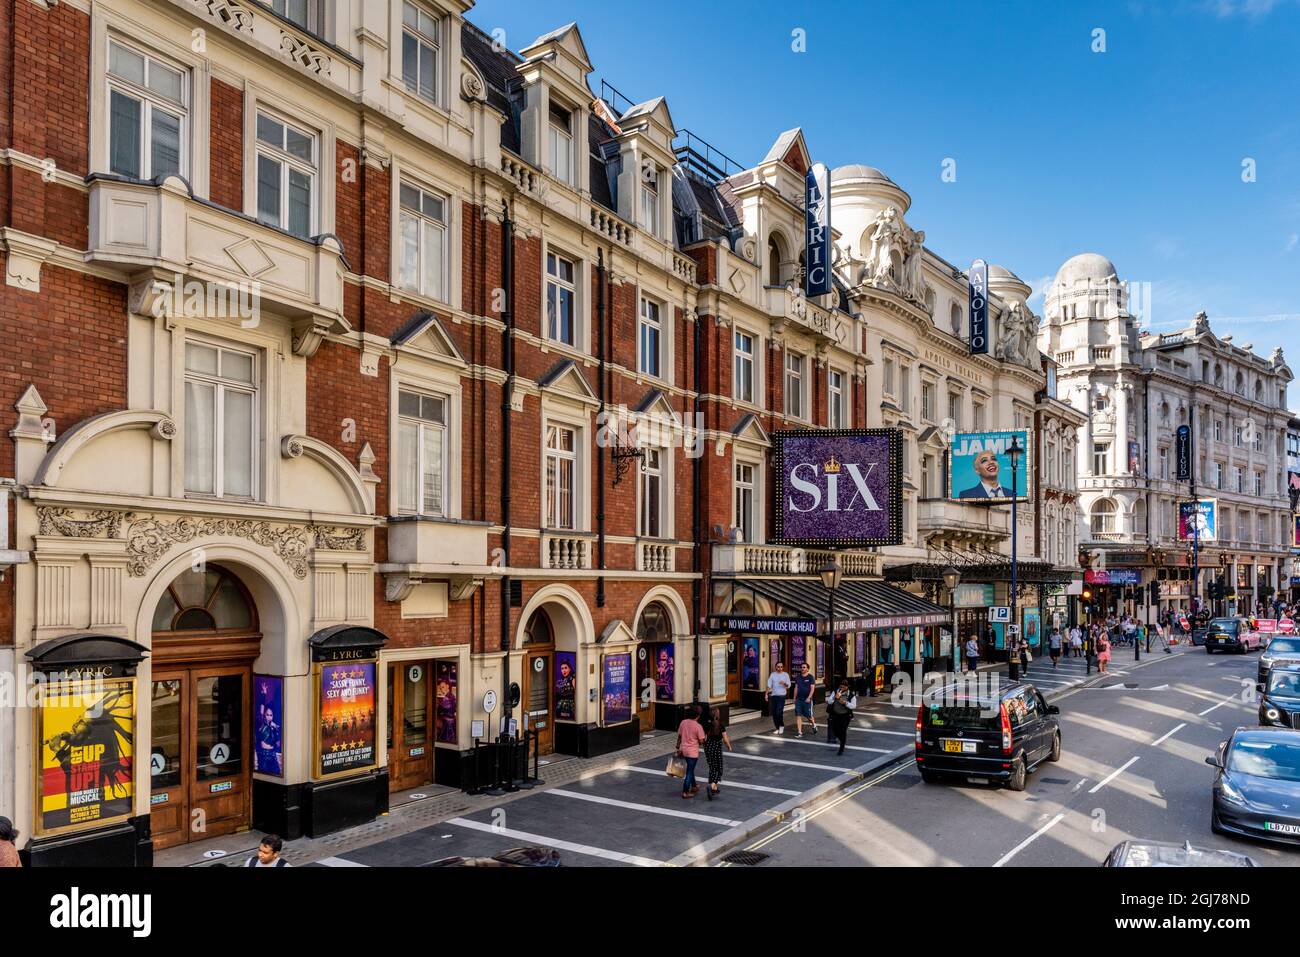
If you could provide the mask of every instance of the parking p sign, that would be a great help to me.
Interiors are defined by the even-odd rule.
[[[988,620],[992,623],[1011,623],[1011,610],[1009,606],[992,606],[988,608]]]

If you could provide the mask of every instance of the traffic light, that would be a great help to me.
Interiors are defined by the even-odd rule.
[[[1160,594],[1160,589],[1158,581],[1152,580],[1148,586],[1151,605],[1158,605]]]

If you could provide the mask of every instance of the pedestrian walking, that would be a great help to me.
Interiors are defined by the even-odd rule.
[[[972,673],[977,670],[979,658],[979,646],[977,638],[972,634],[968,639],[965,645],[965,654],[967,662],[967,671]]]
[[[6,817],[0,816],[0,868],[20,868],[22,864],[16,847],[16,843],[19,833],[14,827],[11,820]]]
[[[1054,668],[1058,668],[1063,644],[1063,636],[1058,630],[1054,630],[1049,637],[1049,653]]]
[[[1022,670],[1025,675],[1029,675],[1029,666],[1033,660],[1033,654],[1027,639],[1021,639],[1019,645]]]
[[[1107,673],[1107,666],[1111,656],[1110,640],[1103,632],[1099,637],[1096,645],[1099,670],[1102,674]]]
[[[710,719],[706,727],[706,739],[704,745],[705,756],[708,764],[708,786],[706,794],[709,801],[720,795],[720,786],[723,776],[723,746],[729,751],[734,750],[727,734],[720,709],[714,708],[711,713]]]
[[[291,866],[281,855],[284,840],[275,834],[267,834],[262,837],[256,854],[246,861],[245,867],[287,867]]]
[[[832,696],[827,709],[830,732],[839,743],[837,754],[843,755],[847,742],[847,733],[857,706],[857,699],[850,689],[848,679],[842,679],[839,686]]]
[[[686,711],[686,716],[680,724],[677,733],[677,752],[686,761],[686,773],[683,779],[682,798],[687,799],[693,798],[698,793],[699,787],[694,773],[700,756],[700,749],[707,739],[707,735],[698,720],[701,711],[697,705],[691,704]]]
[[[1071,642],[1071,648],[1074,658],[1078,658],[1082,656],[1083,640],[1081,631],[1077,627],[1072,631]]]
[[[791,686],[791,680],[789,674],[785,671],[783,662],[778,660],[774,664],[774,669],[769,676],[765,697],[769,704],[769,711],[774,727],[773,734],[780,735],[784,733],[784,712],[785,701]]]
[[[817,680],[812,673],[808,662],[803,662],[800,667],[800,674],[794,678],[795,697],[794,706],[796,721],[796,737],[802,738],[803,734],[803,721],[806,717],[811,726],[811,733],[815,736],[818,732],[813,711],[814,694]]]

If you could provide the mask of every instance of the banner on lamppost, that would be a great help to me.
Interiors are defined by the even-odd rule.
[[[1180,425],[1176,431],[1176,441],[1175,445],[1176,467],[1177,473],[1175,478],[1179,481],[1192,481],[1192,473],[1191,428],[1187,425]]]
[[[892,429],[866,429],[862,430],[806,430],[771,433],[775,470],[775,535],[769,540],[774,544],[829,547],[846,547],[901,544],[902,537],[902,432]]]
[[[1028,499],[1030,469],[1028,432],[1024,430],[1012,431],[958,433],[954,435],[949,450],[950,499],[978,502],[1008,502],[1012,500],[1013,472],[1010,451],[1014,440],[1022,451],[1021,461],[1017,465],[1014,498],[1020,502]]]
[[[968,273],[969,337],[969,351],[973,354],[987,354],[989,349],[988,302],[988,266],[986,261],[977,258],[972,264]]]
[[[806,296],[810,298],[828,294],[832,291],[831,264],[831,229],[830,174],[825,164],[817,163],[806,173],[805,184],[806,239],[804,288]]]
[[[1195,502],[1179,502],[1179,539],[1183,541],[1195,541],[1199,543],[1212,542],[1216,540],[1217,512],[1217,500],[1202,500]]]

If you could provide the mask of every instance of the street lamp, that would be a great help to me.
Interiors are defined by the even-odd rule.
[[[833,558],[820,569],[818,573],[824,587],[828,590],[829,600],[827,669],[827,696],[833,694],[835,687],[833,683],[835,667],[835,611],[834,606],[835,594],[840,586],[842,578],[842,569],[838,562]]]
[[[955,593],[960,583],[962,577],[960,571],[954,567],[950,566],[942,574],[942,579],[949,594],[950,602],[950,614],[952,618],[953,668],[955,673],[960,674],[961,653],[959,639],[955,605]]]
[[[1010,603],[1011,613],[1011,627],[1019,631],[1018,602],[1018,559],[1017,555],[1018,515],[1017,507],[1018,491],[1018,468],[1025,449],[1020,445],[1018,435],[1013,435],[1011,445],[1008,451],[1012,473],[1012,486],[1011,583]],[[1018,681],[1020,668],[1019,655],[1008,654],[1008,678],[1012,681]]]

